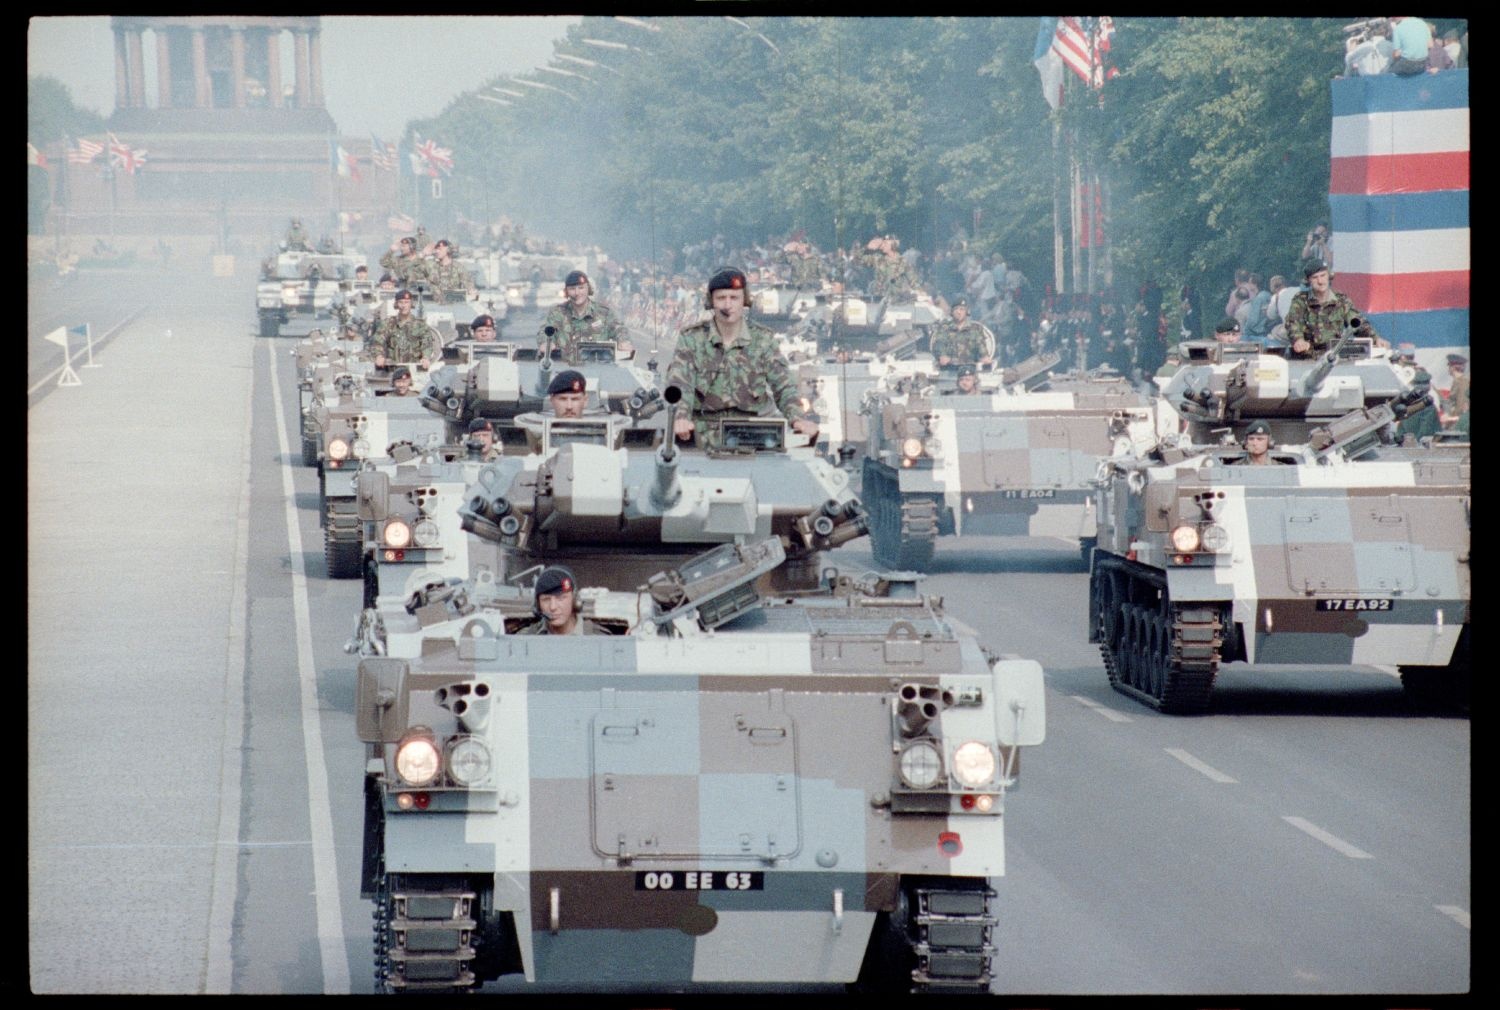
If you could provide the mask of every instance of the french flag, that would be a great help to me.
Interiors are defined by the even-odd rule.
[[[1469,343],[1470,267],[1469,191],[1470,151],[1468,69],[1460,69],[1409,77],[1389,75],[1335,79],[1332,83],[1332,115],[1330,201],[1337,289],[1350,297],[1383,336],[1395,343],[1409,342],[1420,348],[1465,348]]]

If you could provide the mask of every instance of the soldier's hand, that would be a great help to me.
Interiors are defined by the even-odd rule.
[[[950,364],[952,360],[951,358],[945,355],[940,355],[938,358],[938,364],[941,366],[945,366]]]
[[[1306,339],[1299,337],[1291,345],[1294,352],[1300,354],[1305,353],[1309,350],[1310,346]]]
[[[677,439],[684,441],[691,439],[694,433],[695,427],[691,419],[679,417],[674,421],[674,433]]]
[[[819,426],[816,422],[806,418],[793,421],[792,426],[793,430],[799,433],[804,434],[815,440],[819,432]]]
[[[374,359],[374,363],[377,368],[384,368],[387,362],[384,354],[377,353]]]

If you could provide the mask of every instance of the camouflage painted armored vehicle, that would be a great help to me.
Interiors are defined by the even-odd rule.
[[[325,558],[331,578],[356,578],[362,573],[362,531],[357,508],[358,473],[366,461],[391,456],[395,447],[402,444],[416,449],[437,446],[446,441],[445,420],[424,407],[416,396],[395,396],[356,382],[334,405],[314,410],[313,415],[319,422],[320,464],[320,488],[319,509],[325,537]]]
[[[580,344],[581,363],[571,366],[537,356],[536,349],[504,343],[486,345],[471,344],[474,354],[469,365],[461,363],[435,370],[419,398],[431,410],[447,419],[451,441],[460,441],[470,420],[480,416],[495,423],[497,440],[507,453],[527,451],[526,434],[514,422],[519,415],[547,408],[547,389],[554,376],[568,367],[585,375],[588,398],[585,409],[644,417],[660,409],[661,403],[654,372],[616,358],[613,344]]]
[[[320,419],[319,412],[326,414],[327,405],[338,403],[341,396],[360,395],[372,388],[388,388],[388,378],[376,375],[373,364],[366,354],[363,340],[345,338],[343,328],[335,327],[328,331],[314,330],[293,351],[297,364],[302,463],[306,466],[318,466],[321,447],[321,437],[324,421]]]
[[[882,381],[893,382],[919,373],[932,374],[936,369],[930,355],[916,352],[918,345],[924,342],[920,334],[909,331],[883,341],[872,351],[832,351],[807,355],[792,359],[799,389],[807,407],[819,422],[818,449],[831,459],[852,462],[862,456],[869,442],[868,416],[865,405],[867,396]]]
[[[892,338],[911,333],[925,337],[933,325],[941,321],[944,315],[926,294],[920,292],[907,299],[871,301],[856,295],[835,294],[809,311],[805,317],[810,330],[818,336],[820,350],[831,352],[877,351],[878,345]]]
[[[989,656],[907,579],[873,576],[859,582],[819,565],[817,553],[859,534],[861,518],[838,473],[806,449],[781,449],[768,422],[756,420],[720,433],[730,450],[711,456],[667,446],[646,453],[569,442],[529,469],[510,456],[489,464],[462,513],[466,527],[501,544],[516,561],[465,582],[436,579],[361,625],[355,722],[368,749],[362,891],[376,903],[374,941],[377,982],[385,990],[467,990],[509,973],[548,987],[670,989],[696,984],[857,983],[869,989],[987,992],[993,975],[998,914],[991,880],[1004,872],[1003,805],[1020,746],[1042,742],[1045,710],[1039,665]],[[532,594],[514,583],[515,568],[566,563],[576,576],[575,604],[603,635],[516,636],[535,616]]]
[[[257,307],[260,336],[279,336],[289,329],[305,333],[311,328],[328,325],[336,321],[338,311],[352,287],[355,269],[364,263],[364,258],[357,254],[286,251],[263,264],[262,276],[257,286]]]
[[[502,582],[561,554],[577,567],[585,564],[594,584],[630,590],[648,576],[709,545],[777,534],[785,543],[788,560],[769,576],[775,585],[795,588],[818,582],[820,554],[865,533],[865,517],[851,489],[848,475],[820,458],[810,448],[787,448],[788,428],[783,418],[716,421],[724,449],[711,452],[658,444],[657,449],[607,436],[583,437],[584,423],[547,418],[547,452],[501,458],[482,469],[461,510],[464,528],[498,546],[492,570]],[[559,446],[558,427],[568,434]]]
[[[1100,644],[1109,680],[1116,689],[1167,713],[1197,713],[1207,709],[1216,672],[1222,663],[1400,666],[1409,694],[1420,700],[1446,690],[1454,699],[1465,695],[1468,677],[1470,470],[1469,445],[1391,445],[1394,423],[1424,395],[1392,367],[1387,351],[1349,339],[1317,360],[1290,360],[1254,348],[1222,351],[1214,362],[1189,366],[1173,377],[1165,392],[1187,423],[1187,433],[1141,451],[1137,445],[1115,454],[1101,468],[1098,492],[1098,542],[1091,567],[1090,638]],[[1271,464],[1249,466],[1241,435],[1258,421],[1269,428]]]
[[[1115,373],[1051,375],[1058,356],[1050,353],[1003,371],[980,372],[975,395],[962,395],[953,369],[936,376],[893,377],[866,396],[869,438],[860,493],[871,516],[872,549],[879,565],[920,570],[930,563],[938,535],[1052,536],[1077,541],[1086,559],[1094,530],[1092,484],[1100,459],[1128,444],[1152,445],[1156,440],[1154,403]]]

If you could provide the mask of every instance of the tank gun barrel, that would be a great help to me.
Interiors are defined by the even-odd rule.
[[[1340,351],[1354,335],[1356,330],[1361,324],[1361,319],[1353,318],[1345,328],[1338,339],[1320,358],[1314,368],[1304,376],[1301,391],[1303,397],[1310,398],[1314,396],[1324,380],[1337,362]]]
[[[674,506],[681,496],[681,490],[678,467],[682,453],[676,446],[675,431],[677,419],[681,416],[685,416],[681,390],[676,386],[669,386],[662,396],[669,406],[666,431],[661,447],[657,451],[654,477],[650,495],[652,504],[659,509],[666,510]]]

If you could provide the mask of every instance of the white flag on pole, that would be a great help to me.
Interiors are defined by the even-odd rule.
[[[68,329],[65,327],[59,327],[43,336],[45,340],[66,348],[68,347]]]

